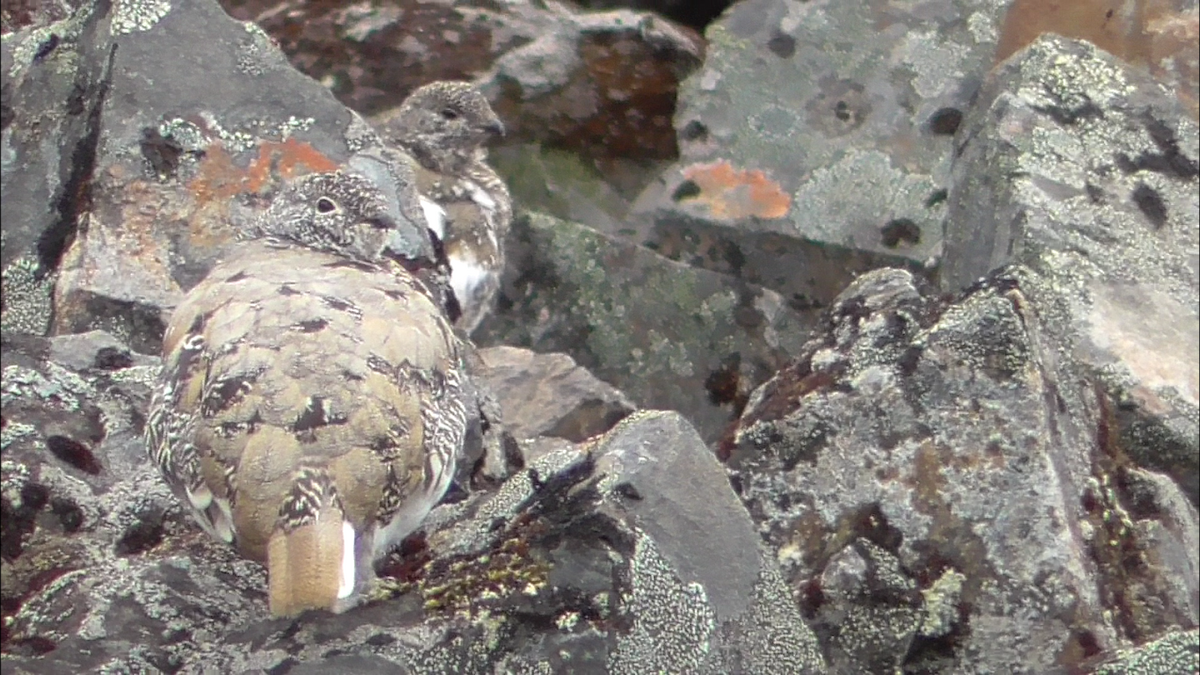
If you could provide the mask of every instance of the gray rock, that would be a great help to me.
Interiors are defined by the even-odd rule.
[[[719,464],[687,422],[672,412],[636,413],[590,445],[565,447],[541,456],[493,492],[478,493],[433,511],[424,543],[399,561],[401,595],[337,616],[316,612],[294,619],[267,619],[262,568],[235,557],[231,549],[211,542],[194,527],[171,532],[153,547],[121,556],[110,549],[30,593],[10,622],[15,643],[54,649],[39,659],[19,652],[11,663],[16,672],[111,671],[245,672],[249,671],[336,672],[363,667],[363,672],[460,673],[525,672],[636,673],[686,668],[690,673],[824,673],[818,647]]]
[[[641,226],[640,240],[673,258],[740,275],[806,305],[826,306],[856,273],[884,265],[919,267],[938,254],[953,133],[966,112],[982,74],[990,67],[1004,3],[993,0],[948,0],[944,2],[799,3],[782,0],[749,0],[736,4],[705,31],[709,42],[705,65],[682,84],[675,120],[680,146],[680,161],[647,189],[632,209]]]
[[[751,390],[779,367],[799,344],[807,328],[777,294],[710,271],[692,268],[666,259],[642,247],[612,239],[586,227],[533,213],[516,218],[507,244],[509,266],[497,312],[482,323],[475,340],[484,345],[503,344],[521,346],[544,352],[565,352],[598,377],[625,392],[639,407],[675,409],[685,415],[709,441],[718,437]]]
[[[595,377],[564,354],[540,354],[516,347],[498,346],[480,350],[479,355],[482,366],[473,373],[493,392],[501,392],[505,427],[515,438],[524,439],[545,436],[563,438],[577,442],[605,432],[636,408],[623,393]]]
[[[375,141],[373,134],[318,84],[292,69],[260,28],[229,19],[214,2],[173,5],[147,3],[97,3],[83,9],[70,21],[13,37],[11,73],[15,116],[4,132],[5,227],[6,253],[34,253],[43,271],[58,265],[51,330],[59,334],[105,328],[144,354],[157,351],[165,312],[202,276],[245,220],[286,174],[334,168],[356,150]],[[33,309],[7,308],[21,316],[44,314],[39,304]],[[46,50],[48,32],[62,36]]]
[[[1197,126],[1178,100],[1144,73],[1085,43],[1049,36],[1036,42],[993,72],[961,131],[951,193],[942,284],[947,291],[959,289],[1002,264],[1019,263],[1038,275],[1060,300],[1040,302],[1067,356],[1097,376],[1117,405],[1114,415],[1125,451],[1141,464],[1172,475],[1196,504],[1200,499],[1200,213],[1200,170]]]
[[[1142,642],[1176,626],[1196,626],[1198,611],[1196,512],[1169,478],[1131,465],[1112,429],[1113,405],[1089,377],[1063,358],[1063,344],[1049,313],[1053,292],[1038,275],[1016,266],[989,277],[952,304],[927,299],[909,272],[883,269],[863,276],[841,295],[800,357],[752,395],[728,450],[736,487],[781,563],[789,585],[802,589],[801,606],[830,656],[830,668],[861,672],[901,667],[907,672],[1046,672],[1059,665],[1078,664],[1096,652]]]
[[[3,225],[0,231],[0,262],[7,278],[10,265],[24,255],[33,257],[29,264],[45,272],[52,270],[62,255],[64,245],[74,230],[90,162],[82,161],[95,151],[99,122],[99,108],[110,73],[107,36],[91,13],[85,10],[68,19],[5,36],[2,47],[4,125],[0,140],[0,188],[7,197],[0,203]]]
[[[1189,631],[1175,631],[1142,646],[1124,651],[1093,671],[1097,675],[1120,675],[1126,673],[1138,673],[1142,675],[1173,675],[1183,673],[1195,672],[1200,662],[1200,630],[1193,629]]]

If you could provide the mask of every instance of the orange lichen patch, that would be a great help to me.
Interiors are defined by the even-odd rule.
[[[771,180],[760,170],[737,170],[730,162],[722,160],[717,162],[691,165],[683,170],[683,177],[700,189],[698,194],[686,199],[702,203],[714,218],[737,220],[752,217],[771,219],[782,218],[787,214],[791,204],[791,198],[777,183]]]
[[[217,142],[207,148],[199,167],[199,173],[188,186],[198,203],[204,204],[212,200],[226,200],[240,194],[259,193],[267,186],[276,182],[275,176],[281,179],[304,173],[319,171],[331,171],[337,168],[338,164],[308,144],[294,139],[288,139],[282,142],[261,141],[258,146],[258,154],[246,168],[238,166],[231,154]]]

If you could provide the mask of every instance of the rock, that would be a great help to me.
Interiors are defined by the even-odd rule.
[[[0,13],[0,33],[7,34],[28,27],[42,27],[66,18],[81,4],[76,0],[17,0],[5,4]]]
[[[396,106],[416,87],[436,79],[477,79],[506,125],[510,141],[549,143],[600,160],[604,174],[619,180],[628,159],[674,159],[677,151],[671,120],[678,83],[703,61],[703,41],[691,30],[649,13],[626,10],[579,13],[558,2],[491,2],[483,0],[449,3],[414,3],[344,6],[255,0],[225,0],[224,5],[238,18],[255,21],[277,40],[297,68],[329,86],[343,103],[369,116]]]
[[[1125,650],[1092,671],[1096,675],[1119,675],[1125,673],[1138,673],[1146,675],[1165,675],[1190,672],[1194,672],[1200,655],[1200,630],[1193,629],[1189,631],[1176,631],[1134,649]]]
[[[1046,33],[1054,33],[1065,37],[1085,40],[1131,64],[1146,69],[1176,94],[1195,118],[1200,114],[1200,81],[1197,76],[1200,69],[1200,56],[1194,46],[1200,34],[1200,13],[1194,0],[1169,0],[1165,2],[1144,2],[1121,6],[1102,0],[1070,0],[1049,5],[1036,0],[1014,0],[1006,13],[1000,32],[996,56],[997,61],[1004,60]]]
[[[180,517],[166,515],[175,500],[147,461],[141,437],[151,381],[157,369],[157,360],[136,354],[107,334],[95,332],[49,339],[6,333],[3,337],[3,428],[0,448],[0,509],[3,513],[3,561],[4,650],[8,652],[39,652],[43,645],[52,645],[56,634],[13,628],[10,616],[34,595],[48,588],[70,586],[80,575],[118,573],[124,554],[152,547],[167,533],[178,528]]]
[[[674,409],[685,415],[708,440],[714,439],[727,425],[753,387],[776,370],[799,343],[807,328],[776,294],[726,276],[673,262],[635,245],[613,239],[583,226],[532,213],[517,217],[507,242],[509,265],[497,312],[484,321],[475,337],[481,345],[508,344],[543,352],[565,352],[601,379],[625,392],[640,407]]]
[[[931,4],[890,1],[870,3],[799,3],[782,0],[747,0],[734,5],[705,31],[710,44],[705,64],[681,85],[675,122],[681,158],[635,202],[632,216],[639,224],[638,240],[675,259],[733,274],[781,293],[801,306],[826,307],[857,273],[885,265],[919,267],[936,258],[941,238],[952,137],[992,59],[1003,3],[969,0]]]
[[[1170,479],[1132,464],[1114,427],[1117,407],[1087,373],[1068,360],[1050,303],[1054,293],[1038,275],[1017,265],[993,274],[952,303],[930,299],[910,272],[885,268],[862,276],[840,296],[799,358],[754,393],[725,449],[736,486],[793,588],[801,589],[801,604],[837,672],[1044,672],[1081,663],[1096,653],[1141,642],[1172,628],[1195,626],[1200,615],[1196,511]]]
[[[215,4],[202,2],[171,7],[149,3],[95,3],[64,23],[12,36],[12,80],[14,119],[5,129],[4,193],[6,214],[45,214],[47,202],[56,205],[51,217],[25,218],[29,231],[14,230],[15,254],[35,255],[41,270],[58,265],[51,330],[62,334],[104,327],[144,354],[157,351],[165,312],[204,274],[243,220],[259,207],[284,175],[334,168],[354,150],[375,141],[373,134],[321,86],[295,71],[258,27],[229,19]]]
[[[156,546],[121,557],[112,552],[42,588],[20,608],[11,622],[15,639],[53,649],[40,658],[17,654],[12,667],[25,672],[83,671],[92,669],[329,672],[347,667],[359,672],[463,673],[528,672],[633,673],[680,669],[700,673],[824,673],[818,648],[721,467],[689,424],[673,412],[636,413],[595,441],[546,453],[493,492],[476,494],[433,511],[424,544],[402,561],[401,595],[337,616],[317,611],[293,620],[271,620],[266,613],[261,567],[233,558],[232,549],[207,542],[196,528],[171,535]]]
[[[605,432],[636,408],[623,393],[595,377],[565,354],[541,354],[515,347],[497,346],[479,351],[483,367],[475,373],[492,392],[501,392],[505,426],[513,436],[520,439],[530,439],[541,436],[557,437],[579,442]]]
[[[959,136],[951,190],[942,286],[952,292],[1001,265],[1018,262],[1043,279],[1057,297],[1043,303],[1067,353],[1096,375],[1117,405],[1114,415],[1124,449],[1141,464],[1174,476],[1195,504],[1200,502],[1200,310],[1200,169],[1196,125],[1179,103],[1147,75],[1086,43],[1047,36],[1006,62],[990,77]]]

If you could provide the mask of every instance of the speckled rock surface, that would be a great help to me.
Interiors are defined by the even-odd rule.
[[[1194,627],[1200,614],[1200,559],[1195,510],[1170,478],[1134,466],[1116,429],[1117,406],[1085,373],[1059,356],[1063,346],[1050,312],[1054,294],[1037,275],[1017,266],[993,275],[952,304],[928,299],[909,272],[887,269],[863,275],[842,294],[799,359],[754,393],[726,449],[740,494],[778,558],[836,672],[981,672],[1043,673],[1059,665],[1079,664],[1099,652],[1149,640],[1176,626]]]
[[[339,616],[313,612],[295,619],[267,619],[263,570],[211,541],[195,527],[160,516],[156,537],[123,549],[115,515],[167,495],[125,492],[111,501],[112,517],[98,525],[89,520],[59,539],[74,547],[61,553],[53,578],[40,577],[6,621],[5,673],[98,672],[338,672],[484,673],[517,672],[641,673],[685,667],[688,673],[824,673],[820,650],[721,467],[689,424],[675,413],[638,412],[589,444],[564,446],[543,455],[498,488],[438,508],[430,515],[424,540],[417,540],[395,567],[401,581],[398,596]],[[5,510],[41,508],[8,499],[13,481],[5,456]],[[30,545],[5,568],[5,584],[35,549]],[[127,471],[114,481],[129,488],[145,478]],[[710,556],[713,540],[728,548],[728,556]]]
[[[369,116],[398,105],[415,87],[435,79],[476,79],[484,88],[508,129],[508,142],[540,142],[568,148],[598,165],[605,175],[619,183],[631,161],[670,160],[677,156],[675,131],[671,124],[678,83],[701,64],[704,46],[698,33],[648,12],[623,9],[586,13],[566,2],[460,0],[453,2],[419,2],[412,0],[362,3],[349,7],[335,3],[277,2],[262,0],[225,0],[222,4],[237,18],[256,21],[276,39],[295,67],[326,84],[344,104]]]
[[[98,3],[84,9],[70,21],[5,37],[6,51],[11,43],[15,117],[5,129],[5,233],[9,236],[9,213],[45,213],[47,202],[56,205],[49,216],[30,220],[31,235],[21,234],[13,251],[20,253],[36,242],[38,261],[58,263],[50,331],[61,333],[101,328],[120,336],[139,352],[154,353],[161,337],[163,312],[201,277],[233,235],[238,222],[267,196],[282,176],[334,167],[372,137],[324,87],[295,71],[259,28],[230,19],[215,3]],[[43,185],[41,189],[9,190],[9,185]],[[23,313],[43,317],[49,313],[41,306]],[[40,111],[48,109],[51,128],[43,125]]]
[[[786,0],[745,0],[734,5],[705,31],[710,43],[705,65],[681,85],[676,121],[681,159],[646,190],[634,207],[642,240],[671,257],[737,274],[803,303],[826,306],[856,272],[884,265],[921,265],[936,255],[941,236],[952,137],[984,72],[989,69],[1006,0],[949,0],[942,2],[793,2]]]
[[[1172,474],[1195,503],[1200,502],[1200,158],[1197,126],[1178,100],[1144,74],[1085,43],[1048,36],[1016,55],[991,76],[961,131],[951,193],[942,284],[948,291],[960,288],[999,265],[1017,261],[1039,275],[1063,299],[1052,308],[1067,353],[1094,372],[1118,404],[1116,418],[1126,450],[1142,464]]]
[[[606,431],[634,410],[635,406],[622,392],[597,378],[565,354],[541,354],[517,347],[498,346],[480,350],[481,367],[474,372],[481,382],[500,397],[506,429],[516,438],[525,439],[546,436],[579,442]]]
[[[600,378],[622,390],[640,407],[674,409],[684,414],[710,442],[720,434],[752,388],[769,377],[801,342],[807,327],[777,294],[720,274],[682,265],[633,244],[616,240],[584,226],[533,213],[521,215],[514,222],[508,244],[509,265],[498,310],[483,323],[474,338],[482,345],[506,344],[527,347],[542,352],[563,351]]]

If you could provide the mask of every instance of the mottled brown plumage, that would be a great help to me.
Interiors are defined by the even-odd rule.
[[[216,265],[174,311],[164,339],[162,373],[147,424],[148,450],[174,491],[208,532],[268,566],[271,613],[288,616],[313,607],[341,611],[357,603],[374,577],[373,564],[417,526],[448,488],[467,426],[467,390],[462,369],[463,347],[426,286],[410,272],[431,248],[423,223],[414,223],[395,199],[416,201],[411,189],[379,190],[372,177],[340,172],[305,176],[284,189],[230,257]]]
[[[444,218],[444,227],[433,227],[443,237],[451,271],[450,279],[463,314],[457,324],[470,334],[491,309],[505,264],[504,243],[512,217],[512,203],[507,187],[486,161],[485,143],[503,133],[503,125],[479,90],[468,82],[438,81],[417,89],[399,107],[375,120],[386,141],[403,150],[412,157],[419,192],[428,202],[440,207],[441,214],[431,214],[430,219]]]

